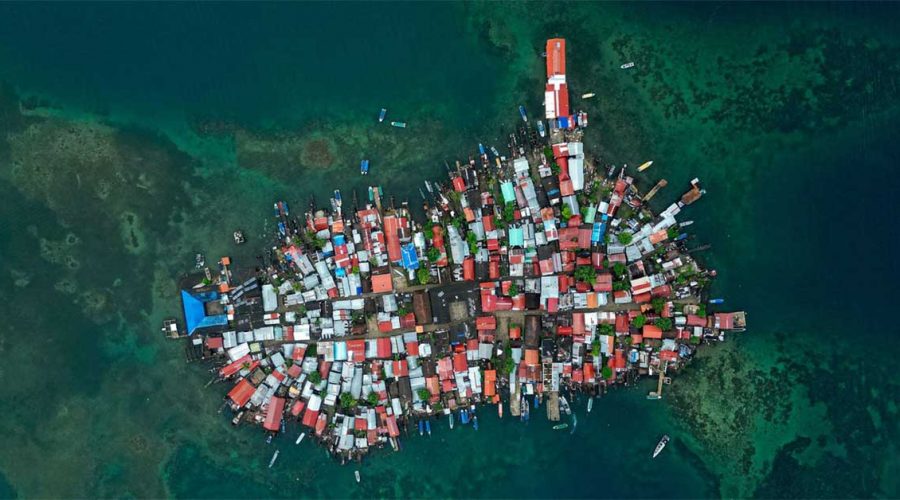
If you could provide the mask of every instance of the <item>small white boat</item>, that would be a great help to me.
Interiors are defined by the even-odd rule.
[[[655,458],[661,453],[669,441],[670,439],[668,435],[664,435],[659,442],[656,447],[653,453],[652,457]]]
[[[357,469],[355,472],[354,470],[354,474],[356,482],[359,483],[361,482],[361,478],[360,473]]]
[[[685,221],[679,224],[679,227],[686,227],[691,225],[695,222],[691,220],[687,220],[689,221]]]
[[[501,418],[503,417],[503,404],[501,400],[498,404],[498,417]]]
[[[305,437],[305,432],[303,433],[301,433],[295,442],[295,444],[300,444]]]
[[[562,411],[567,415],[571,415],[571,409],[568,401],[567,400],[564,396],[560,396],[559,402],[559,406]]]
[[[581,96],[583,100],[584,99],[589,99],[595,96],[596,94],[592,92],[588,93],[586,93]]]
[[[622,70],[631,68],[635,66],[635,63],[633,62],[629,62],[624,64],[623,63],[620,67]]]
[[[652,166],[653,162],[654,161],[647,161],[638,167],[638,172],[642,172]]]
[[[270,468],[272,468],[278,457],[280,452],[279,450],[276,450],[272,457],[268,466]]]
[[[386,108],[381,108],[379,115],[378,121],[381,122],[383,122],[386,116],[387,110]]]
[[[592,397],[588,399],[587,408],[587,412],[590,413],[592,409],[594,398]]]
[[[406,128],[407,126],[406,122],[392,121],[390,124],[395,127],[400,128]]]

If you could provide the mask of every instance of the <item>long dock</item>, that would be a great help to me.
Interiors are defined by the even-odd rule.
[[[559,393],[555,391],[549,392],[549,398],[546,405],[547,409],[547,416],[548,420],[556,422],[560,420],[559,402]]]

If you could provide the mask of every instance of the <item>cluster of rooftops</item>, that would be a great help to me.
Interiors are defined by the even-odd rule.
[[[408,205],[386,201],[379,187],[369,187],[368,200],[345,213],[340,193],[336,191],[329,210],[312,207],[301,217],[293,217],[286,202],[275,203],[274,212],[279,228],[271,251],[258,269],[233,270],[229,258],[221,259],[218,274],[186,280],[182,295],[187,333],[218,366],[218,378],[231,384],[225,399],[235,414],[234,422],[255,421],[271,434],[284,432],[287,424],[305,427],[333,452],[351,458],[388,442],[397,450],[402,429],[412,419],[424,419],[480,404],[506,405],[515,416],[522,398],[542,398],[568,391],[598,392],[641,375],[675,373],[702,343],[722,339],[726,331],[744,329],[745,313],[712,312],[707,294],[714,272],[703,269],[691,255],[691,240],[675,217],[702,194],[696,179],[687,193],[660,213],[653,213],[625,169],[599,169],[585,156],[580,127],[560,127],[552,121],[548,141],[540,141],[527,125],[511,136],[510,157],[482,153],[481,165],[474,157],[450,170],[448,183],[427,183],[430,198],[417,218]],[[551,66],[551,40],[548,44],[548,77],[561,66],[557,59]]]

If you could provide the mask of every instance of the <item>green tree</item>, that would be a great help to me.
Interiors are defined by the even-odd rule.
[[[430,391],[426,388],[421,388],[417,390],[417,394],[420,400],[425,401],[429,401],[431,397],[431,395]]]
[[[620,262],[615,262],[612,268],[614,275],[618,278],[624,277],[627,271],[627,266]]]
[[[467,232],[466,239],[469,247],[470,253],[474,255],[478,251],[478,247],[477,238],[474,232]]]
[[[543,153],[548,162],[552,162],[554,160],[553,151],[551,147],[549,146],[545,146],[543,150]]]
[[[599,333],[602,335],[613,335],[614,333],[614,327],[612,324],[608,324],[604,323],[599,326]]]
[[[574,275],[576,280],[586,282],[592,284],[596,283],[596,269],[592,266],[580,266],[576,268]]]
[[[623,231],[617,234],[617,239],[621,244],[625,245],[629,245],[633,240],[633,236],[631,232],[627,231]]]
[[[309,379],[312,384],[317,385],[322,381],[322,377],[318,371],[314,371],[309,374],[308,380]]]
[[[679,233],[678,227],[674,226],[668,228],[667,233],[667,237],[670,239],[674,239],[678,237]]]
[[[503,212],[503,220],[508,223],[512,223],[515,219],[515,205],[511,200],[504,205]]]
[[[420,285],[427,285],[430,279],[430,274],[428,269],[424,267],[420,267],[416,272],[416,276],[418,281]]]
[[[568,221],[572,216],[572,211],[568,204],[563,204],[562,208],[561,209],[561,216],[563,220]]]
[[[665,299],[661,297],[658,297],[651,300],[651,305],[654,311],[658,313],[658,314],[662,314],[666,303]]]
[[[378,404],[379,398],[378,400],[378,395],[374,392],[370,392],[367,397],[366,399],[369,405],[371,406],[375,406]]]
[[[653,323],[662,330],[665,331],[671,330],[673,323],[671,318],[657,318]]]
[[[433,237],[433,227],[431,226],[426,226],[423,231],[425,238],[429,239],[430,241]]]
[[[514,297],[518,295],[519,293],[519,288],[517,284],[513,283],[509,286],[509,296]]]
[[[697,315],[701,317],[706,317],[707,315],[707,306],[704,302],[703,304],[699,304],[698,308]]]
[[[343,408],[348,409],[355,407],[357,404],[357,400],[349,393],[342,393],[340,396],[340,403]]]
[[[427,258],[430,262],[435,263],[440,259],[441,255],[441,251],[436,247],[430,247],[426,253]]]
[[[643,327],[647,320],[645,316],[643,315],[637,315],[632,322],[633,326],[637,328],[641,328]]]
[[[613,374],[612,370],[608,365],[604,365],[601,370],[601,374],[604,379],[608,379],[612,378]]]
[[[595,339],[592,344],[592,356],[595,358],[599,356],[600,355],[600,351],[601,345],[599,339]]]

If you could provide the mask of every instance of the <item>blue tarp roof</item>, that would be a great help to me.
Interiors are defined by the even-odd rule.
[[[219,293],[214,291],[194,294],[186,290],[181,291],[187,331],[187,335],[192,335],[196,329],[208,327],[223,325],[227,324],[227,316],[223,314],[212,316],[206,316],[205,303],[219,299]]]
[[[414,270],[419,268],[419,260],[417,254],[416,249],[413,243],[409,243],[401,248],[401,265],[406,269],[410,269]]]

